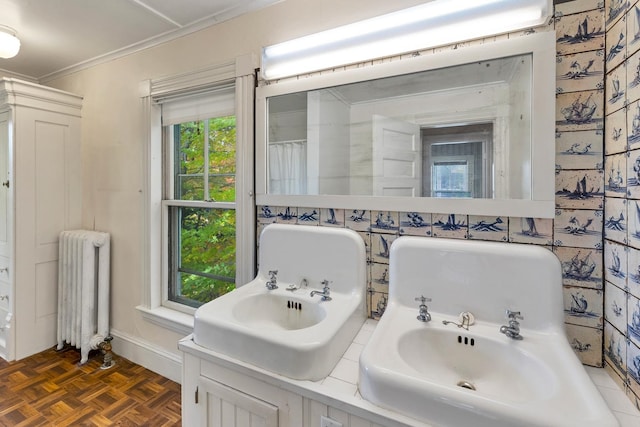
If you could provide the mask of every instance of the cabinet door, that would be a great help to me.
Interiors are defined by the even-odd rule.
[[[278,407],[249,395],[204,377],[200,377],[198,383],[198,404],[201,414],[202,426],[213,427],[278,427]]]
[[[7,257],[11,256],[10,250],[11,212],[11,197],[10,188],[11,184],[10,179],[11,146],[10,145],[11,123],[11,116],[10,112],[0,113],[0,181],[2,184],[0,187],[0,256]]]

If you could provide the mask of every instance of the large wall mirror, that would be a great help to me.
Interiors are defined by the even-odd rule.
[[[257,203],[277,205],[521,216],[528,217],[554,217],[554,99],[555,39],[552,33],[542,33],[417,57],[263,85],[257,90]]]

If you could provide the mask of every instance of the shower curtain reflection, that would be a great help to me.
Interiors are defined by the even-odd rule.
[[[307,190],[307,147],[306,140],[291,140],[293,141],[269,142],[269,194],[280,194],[297,195],[306,194]]]

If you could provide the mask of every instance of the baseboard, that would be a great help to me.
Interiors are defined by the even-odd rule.
[[[112,344],[114,353],[178,383],[181,383],[182,362],[182,358],[178,355],[171,353],[160,347],[139,338],[117,330],[111,329],[110,333],[113,338]]]

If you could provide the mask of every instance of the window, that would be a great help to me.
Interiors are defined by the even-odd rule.
[[[144,255],[145,269],[145,291],[138,309],[146,320],[182,334],[192,333],[193,314],[198,306],[252,279],[255,275],[255,206],[253,198],[253,111],[256,61],[250,54],[232,61],[177,75],[140,82],[140,91],[147,117],[147,142],[145,149],[144,209],[146,214]]]
[[[232,290],[235,286],[236,260],[235,184],[236,180],[236,120],[234,115],[223,116],[170,125],[165,127],[165,151],[167,171],[164,176],[171,179],[165,189],[165,211],[168,234],[167,242],[168,260],[168,300],[196,307]]]

